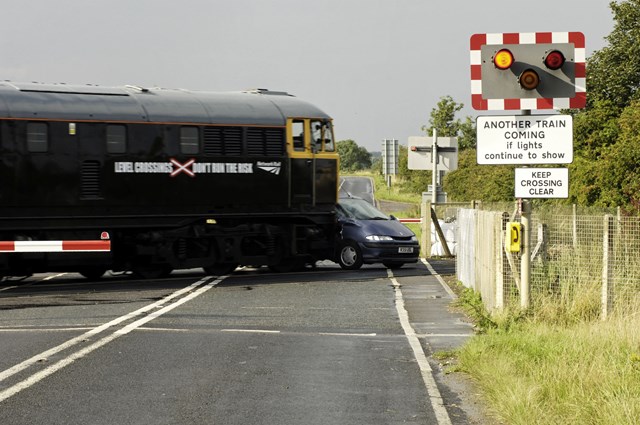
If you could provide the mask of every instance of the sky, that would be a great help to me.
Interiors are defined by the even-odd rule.
[[[380,151],[383,139],[397,139],[406,146],[408,137],[425,135],[422,130],[441,97],[450,96],[464,107],[457,118],[487,113],[473,110],[470,105],[469,39],[473,33],[579,31],[585,33],[587,56],[607,45],[605,38],[614,27],[608,0],[221,0],[30,0],[9,2],[3,6],[0,30],[0,80],[115,86],[131,85],[210,91],[237,91],[254,88],[286,91],[319,107],[333,117],[337,141],[350,139],[371,151]]]

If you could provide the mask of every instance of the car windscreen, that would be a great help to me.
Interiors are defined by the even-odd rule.
[[[361,220],[388,220],[390,218],[369,203],[361,199],[343,198],[345,199],[340,199],[339,203],[337,207],[338,213],[350,218]]]

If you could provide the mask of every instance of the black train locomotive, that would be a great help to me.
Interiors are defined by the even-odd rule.
[[[106,270],[131,271],[142,277],[159,277],[175,269],[203,267],[207,273],[221,274],[241,265],[267,265],[278,271],[333,257],[335,226],[334,207],[337,200],[338,160],[329,116],[314,106],[285,93],[260,90],[232,93],[214,93],[126,86],[117,88],[0,82],[0,276],[15,276],[47,271],[77,271],[90,278],[100,277]]]

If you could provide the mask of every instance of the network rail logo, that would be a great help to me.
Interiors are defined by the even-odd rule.
[[[272,174],[279,175],[279,174],[281,170],[281,162],[273,161],[275,162],[262,162],[258,161],[257,163],[257,167],[262,170],[268,172]]]

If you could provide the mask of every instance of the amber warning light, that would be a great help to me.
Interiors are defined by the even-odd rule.
[[[533,90],[537,88],[540,82],[539,75],[532,69],[528,69],[523,71],[521,75],[519,76],[518,80],[521,87],[526,90]]]
[[[501,49],[494,55],[493,62],[496,68],[503,70],[509,69],[513,65],[514,59],[513,55],[510,50],[506,49]]]

